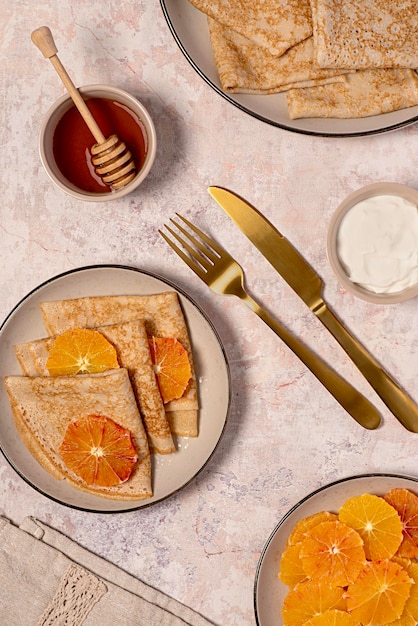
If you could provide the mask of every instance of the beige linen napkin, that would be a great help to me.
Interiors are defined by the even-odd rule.
[[[91,553],[62,534],[39,521],[28,516],[18,528],[7,519],[0,516],[0,623],[9,626],[136,626],[214,626],[208,620],[182,604],[144,583],[103,559]]]

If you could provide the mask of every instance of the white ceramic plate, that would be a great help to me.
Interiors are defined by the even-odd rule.
[[[195,8],[188,0],[160,0],[163,12],[169,27],[177,43],[187,59],[200,76],[219,94],[241,110],[263,121],[286,130],[304,134],[324,136],[360,136],[381,133],[407,126],[418,121],[418,106],[390,113],[364,118],[346,120],[334,119],[310,119],[290,120],[287,111],[286,97],[284,93],[271,95],[226,94],[221,88],[210,42],[206,16]]]
[[[310,515],[324,510],[338,513],[339,509],[347,499],[365,493],[382,495],[394,488],[404,488],[418,493],[418,479],[394,474],[378,474],[361,475],[343,479],[320,488],[307,496],[297,504],[283,517],[270,536],[262,552],[257,568],[254,591],[254,601],[257,626],[282,626],[281,609],[288,587],[281,582],[278,577],[281,556],[290,533],[298,521]]]
[[[212,455],[224,431],[230,405],[230,375],[229,368],[220,339],[212,325],[201,309],[180,289],[172,283],[145,271],[123,266],[109,265],[100,265],[80,268],[57,276],[42,284],[30,293],[13,309],[0,328],[0,352],[2,356],[0,364],[0,448],[11,465],[26,482],[49,498],[68,506],[89,511],[112,513],[143,508],[167,498],[185,486],[200,472]],[[56,300],[97,295],[150,294],[175,289],[179,295],[188,326],[193,348],[200,406],[199,419],[200,432],[197,438],[177,438],[178,450],[172,455],[153,455],[153,497],[143,501],[119,502],[87,494],[53,478],[34,459],[21,440],[16,429],[3,381],[5,375],[22,375],[13,350],[13,344],[34,340],[46,336],[39,305],[41,301]]]

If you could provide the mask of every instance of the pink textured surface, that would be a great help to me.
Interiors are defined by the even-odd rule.
[[[76,267],[98,263],[116,263],[140,267],[176,281],[207,311],[223,340],[231,367],[233,386],[232,410],[225,436],[208,466],[187,488],[169,500],[145,510],[118,516],[93,515],[64,508],[30,489],[0,456],[0,512],[16,522],[30,514],[68,534],[80,543],[198,611],[217,624],[236,626],[254,623],[252,592],[256,565],[266,539],[282,515],[301,498],[322,484],[356,473],[384,471],[416,475],[416,436],[401,427],[331,337],[208,195],[207,185],[220,185],[234,190],[260,209],[297,246],[325,280],[327,300],[352,331],[417,401],[418,366],[417,299],[400,305],[380,306],[357,300],[339,287],[327,262],[325,248],[328,222],[342,198],[363,185],[386,180],[418,187],[418,125],[388,134],[354,139],[331,139],[298,135],[270,127],[231,106],[204,83],[185,60],[169,32],[158,3],[141,0],[86,2],[41,0],[29,9],[25,0],[15,0],[0,12],[0,76],[2,97],[0,110],[1,176],[0,232],[1,320],[26,293],[51,276]],[[159,145],[153,170],[137,192],[114,202],[93,205],[70,199],[52,185],[40,164],[37,145],[40,120],[53,101],[65,91],[52,68],[30,41],[31,30],[45,23],[52,29],[61,59],[77,84],[111,83],[139,97],[154,117]],[[368,432],[360,428],[271,331],[237,300],[214,295],[171,253],[157,231],[178,210],[214,237],[244,265],[249,292],[373,401],[384,417],[380,430]]]

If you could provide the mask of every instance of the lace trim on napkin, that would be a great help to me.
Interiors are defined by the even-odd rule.
[[[62,577],[56,592],[51,602],[46,608],[36,626],[81,626],[88,614],[99,599],[107,592],[107,588],[101,580],[83,568],[75,564],[71,564]]]

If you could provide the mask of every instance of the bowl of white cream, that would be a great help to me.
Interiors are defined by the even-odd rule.
[[[327,251],[330,264],[340,284],[351,293],[367,301],[382,304],[398,303],[418,295],[418,191],[405,185],[396,183],[376,183],[364,187],[351,194],[339,205],[330,222],[327,240]]]

